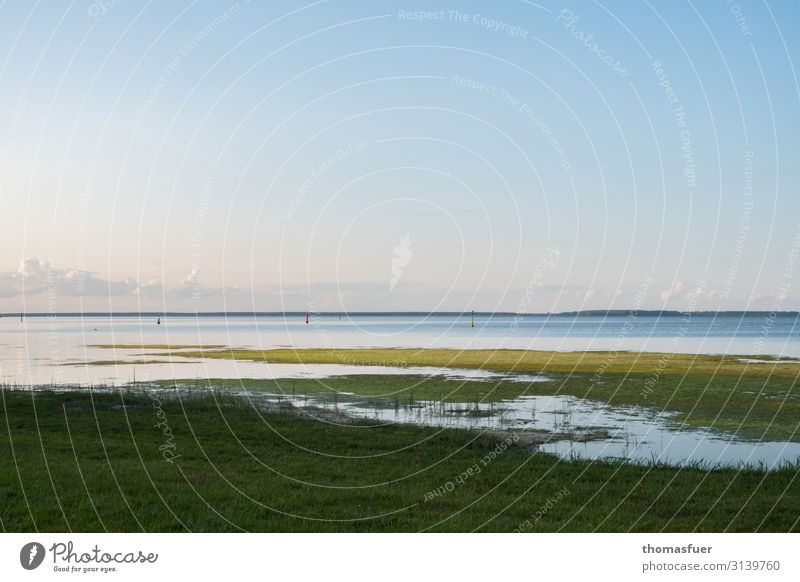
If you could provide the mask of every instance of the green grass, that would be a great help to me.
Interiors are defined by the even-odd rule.
[[[484,465],[500,437],[459,430],[440,430],[404,425],[375,426],[365,421],[336,425],[288,413],[254,411],[245,401],[227,397],[160,398],[158,403],[146,395],[125,393],[35,393],[0,391],[0,524],[4,531],[458,531],[590,531],[797,531],[800,512],[800,481],[797,466],[770,472],[751,470],[651,467],[613,463],[565,462],[513,445]],[[159,421],[169,426],[177,459],[166,463],[159,448],[168,442]],[[458,483],[457,477],[477,464],[482,470]],[[454,483],[451,491],[437,496],[430,492]]]
[[[466,382],[449,398],[453,401],[496,400],[515,397],[523,393],[544,395],[565,394],[620,405],[637,405],[678,412],[677,422],[734,433],[743,438],[800,441],[800,361],[749,364],[739,361],[740,356],[726,356],[617,352],[556,352],[513,350],[465,350],[374,349],[330,350],[322,349],[280,350],[225,349],[205,351],[167,351],[171,355],[197,358],[232,359],[274,363],[330,363],[362,365],[427,366],[478,369],[504,373],[551,374],[554,382],[510,385],[504,382],[494,389],[483,382]],[[326,380],[329,385],[347,384],[342,390],[365,394],[404,392],[390,376],[382,383],[373,379],[340,381]],[[447,389],[438,382],[413,387],[414,395],[420,398],[438,399]]]
[[[750,364],[739,361],[749,356],[726,356],[632,352],[572,352],[525,350],[468,350],[383,348],[357,349],[282,349],[262,350],[228,348],[198,352],[180,352],[181,356],[259,361],[275,363],[328,363],[335,364],[423,366],[480,369],[502,372],[533,373],[541,372],[594,374],[602,369],[607,373],[651,373],[666,358],[665,372],[690,371],[694,373],[739,375],[749,373],[778,375],[796,377],[800,372],[800,360],[785,358],[778,359],[767,357],[758,359],[773,360],[770,364]]]

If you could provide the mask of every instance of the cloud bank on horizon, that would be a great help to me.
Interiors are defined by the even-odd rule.
[[[218,311],[382,311],[390,304],[393,311],[464,311],[464,305],[488,304],[497,297],[492,292],[477,296],[413,285],[398,286],[394,269],[388,291],[383,285],[366,282],[317,282],[304,285],[277,285],[261,288],[206,288],[202,286],[199,271],[194,270],[172,285],[153,279],[142,282],[133,279],[105,280],[92,273],[57,269],[33,256],[20,261],[17,271],[0,273],[0,301],[8,301],[7,305],[22,305],[17,309],[4,309],[6,313],[29,312],[98,311],[187,311]],[[617,289],[612,294],[607,290],[535,282],[526,289],[507,290],[505,300],[494,304],[496,311],[524,313],[570,311],[572,305],[582,305],[581,309],[627,309],[700,310],[734,309],[734,305],[747,303],[752,310],[796,310],[800,304],[779,293],[754,295],[726,302],[722,289],[707,287],[706,283],[678,280],[672,287],[653,292],[654,301],[645,303],[642,289],[653,283],[645,281],[639,289]],[[532,299],[535,294],[539,302],[513,304],[520,297]],[[46,310],[39,307],[43,298],[47,300]],[[541,309],[540,304],[551,304],[553,308]]]
[[[457,9],[439,1],[399,5],[395,2],[174,3],[145,6],[88,0],[62,6],[6,2],[0,9],[0,50],[7,58],[0,71],[0,312],[141,310],[556,311],[587,309],[799,309],[800,291],[796,271],[800,245],[800,177],[793,165],[800,155],[800,84],[794,64],[800,61],[800,40],[789,27],[800,19],[800,3],[693,5],[665,1],[608,7],[592,2],[470,2]]]

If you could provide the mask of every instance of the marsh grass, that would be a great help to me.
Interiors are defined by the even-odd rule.
[[[402,361],[407,366],[425,366],[487,370],[501,374],[520,373],[552,376],[551,382],[475,381],[426,379],[412,388],[419,398],[430,399],[470,402],[477,398],[484,402],[512,399],[524,395],[570,395],[615,405],[632,405],[677,412],[672,421],[678,426],[702,427],[749,439],[800,442],[799,422],[800,418],[800,361],[786,358],[759,357],[767,363],[748,363],[745,356],[727,356],[618,352],[560,352],[513,350],[461,350],[377,349],[327,350],[322,349],[278,350],[223,349],[200,351],[167,351],[160,354],[198,358],[234,359],[275,363],[340,363],[342,358],[355,365],[380,365],[388,361]],[[324,380],[324,386],[334,390],[345,384],[346,390],[365,395],[405,394],[409,383],[391,376],[365,376]],[[419,377],[411,376],[416,384]]]

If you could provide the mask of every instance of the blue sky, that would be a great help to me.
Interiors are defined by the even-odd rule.
[[[171,309],[492,310],[555,311],[604,308],[800,309],[800,281],[794,281],[800,219],[797,169],[800,92],[795,67],[800,54],[791,26],[800,20],[798,3],[720,2],[567,3],[495,2],[201,2],[197,3],[79,2],[5,2],[0,9],[0,275],[0,311]]]

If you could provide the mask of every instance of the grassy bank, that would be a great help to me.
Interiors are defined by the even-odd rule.
[[[611,352],[559,352],[508,350],[466,350],[369,349],[335,350],[316,349],[286,350],[205,349],[165,352],[175,356],[243,360],[273,363],[323,363],[365,365],[425,366],[476,369],[505,373],[550,374],[553,382],[527,384],[499,383],[465,382],[454,391],[454,384],[444,385],[440,382],[419,383],[415,378],[399,388],[397,380],[370,380],[326,381],[329,385],[362,394],[388,393],[393,395],[412,392],[416,397],[434,399],[445,397],[453,401],[491,401],[526,394],[567,394],[614,404],[643,406],[680,413],[676,420],[688,425],[722,430],[752,439],[800,441],[800,386],[800,361],[775,360],[765,363],[745,363],[742,357],[653,353]]]
[[[493,436],[458,430],[435,430],[412,426],[373,426],[369,422],[323,423],[288,411],[263,413],[234,398],[194,397],[182,400],[133,394],[0,392],[3,413],[0,418],[0,523],[4,531],[239,531],[514,531],[786,531],[799,529],[800,481],[797,468],[772,472],[644,467],[610,463],[562,462]]]

